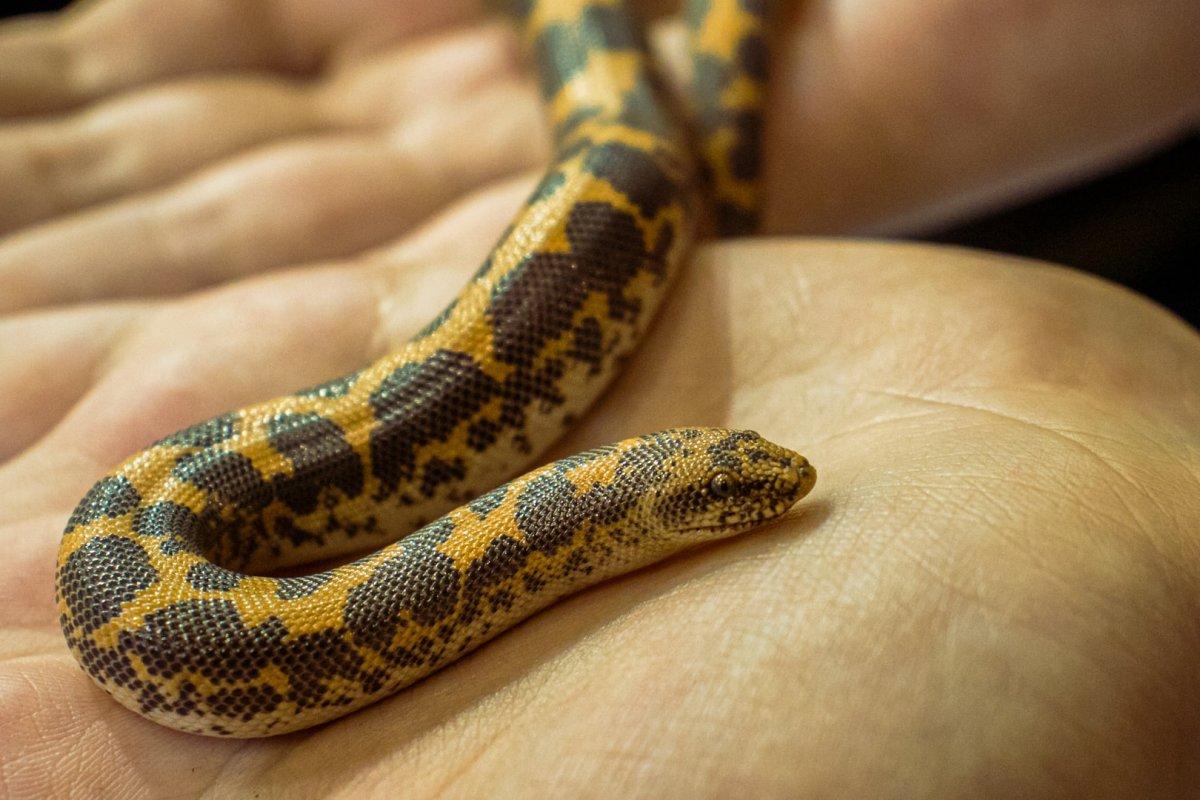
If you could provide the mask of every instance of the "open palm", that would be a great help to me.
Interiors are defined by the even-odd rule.
[[[809,455],[822,475],[813,497],[780,524],[592,590],[558,605],[421,684],[330,726],[268,741],[228,742],[177,734],[127,712],[94,687],[70,657],[59,635],[52,594],[54,554],[66,514],[94,479],[128,453],[199,418],[350,371],[407,338],[467,279],[522,199],[545,152],[540,117],[505,30],[463,4],[301,3],[238,4],[109,0],[75,16],[0,29],[0,104],[11,116],[0,135],[0,309],[0,534],[8,546],[0,568],[0,788],[16,796],[558,796],[1053,795],[1086,784],[1094,795],[1176,795],[1196,782],[1200,705],[1194,690],[1200,640],[1200,336],[1159,309],[1119,289],[1062,269],[916,246],[780,241],[725,243],[700,250],[628,373],[558,448],[559,454],[672,424],[747,426]],[[797,55],[781,76],[781,116],[840,88],[858,101],[826,109],[824,120],[778,121],[769,158],[773,229],[880,227],[965,207],[1047,176],[1052,154],[1077,150],[1081,162],[1111,157],[1197,115],[1190,87],[1144,99],[1139,117],[1088,96],[1109,122],[1099,141],[1087,125],[992,138],[993,157],[947,121],[942,139],[899,132],[886,141],[834,146],[847,119],[903,104],[871,83],[872,70],[813,64],[848,26],[879,31],[831,1],[796,29]],[[1112,69],[1132,78],[1117,46]]]

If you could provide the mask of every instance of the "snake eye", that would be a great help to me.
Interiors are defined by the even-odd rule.
[[[734,479],[728,472],[718,472],[709,480],[708,489],[711,495],[718,500],[727,498],[732,494],[734,487]]]

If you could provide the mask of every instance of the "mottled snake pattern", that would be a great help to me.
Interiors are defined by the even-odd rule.
[[[701,542],[739,533],[786,510],[811,489],[816,474],[803,458],[750,432],[708,428],[666,430],[569,457],[502,484],[534,461],[602,392],[642,336],[702,226],[728,234],[752,229],[758,209],[758,144],[766,69],[763,0],[695,0],[688,5],[693,78],[686,103],[670,99],[629,10],[618,0],[529,0],[510,10],[537,65],[557,144],[553,165],[485,262],[453,302],[405,346],[352,375],[218,417],[159,440],[96,483],[70,517],[60,547],[56,577],[57,608],[69,648],[89,675],[124,706],[171,728],[208,735],[250,737],[286,733],[335,719],[427,676],[566,594]],[[367,552],[352,562],[295,578],[268,576],[309,562]]]

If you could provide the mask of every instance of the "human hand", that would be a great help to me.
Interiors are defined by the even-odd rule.
[[[178,262],[161,249],[133,264],[113,238],[124,231],[115,221],[72,248],[77,213],[40,230],[45,254],[76,252],[75,270],[95,277],[79,300],[156,291],[168,300],[89,303],[7,317],[0,325],[0,446],[9,460],[0,470],[7,560],[0,568],[0,730],[5,731],[5,788],[16,794],[392,795],[634,794],[718,796],[736,788],[767,794],[1049,795],[1090,782],[1094,795],[1175,794],[1194,783],[1196,602],[1197,344],[1194,333],[1151,306],[1111,287],[1060,271],[925,247],[730,243],[703,251],[624,379],[558,450],[562,453],[675,423],[749,426],[812,457],[822,476],[811,501],[784,523],[569,599],[421,685],[334,725],[277,741],[222,742],[175,734],[129,714],[93,687],[64,649],[54,616],[50,575],[62,521],[87,486],[118,459],[162,434],[225,409],[352,370],[412,333],[467,277],[530,185],[520,179],[481,190],[410,235],[401,234],[443,201],[374,239],[326,253],[322,237],[305,238],[304,212],[331,196],[354,230],[366,199],[315,177],[305,192],[281,179],[305,173],[299,156],[255,203],[296,203],[295,225],[272,239],[244,212],[176,219]],[[270,154],[252,152],[207,176],[237,201]],[[272,258],[234,262],[242,271],[222,272],[224,257],[263,245]],[[233,277],[323,258],[331,260],[252,280]],[[186,183],[159,196],[187,205]],[[126,275],[132,290],[112,291],[113,275]],[[469,180],[455,195],[492,182],[487,176]],[[189,295],[185,287],[218,283],[219,290]],[[208,218],[211,238],[193,233]]]
[[[173,294],[304,261],[349,256],[398,237],[454,198],[491,180],[544,163],[547,147],[538,99],[520,66],[508,28],[482,16],[475,1],[428,2],[276,0],[251,5],[202,0],[100,0],[72,13],[0,25],[0,159],[0,232],[16,233],[0,243],[0,310],[104,298]],[[766,145],[767,230],[774,233],[906,232],[999,203],[1130,156],[1200,122],[1200,7],[1191,1],[1059,0],[1044,3],[908,0],[883,7],[840,0],[807,1],[795,23],[782,26]],[[679,28],[667,24],[658,36],[665,63],[681,68]]]
[[[1086,796],[1176,796],[1198,776],[1192,745],[1200,728],[1196,692],[1197,524],[1200,520],[1200,340],[1180,322],[1123,290],[1059,269],[919,246],[734,242],[702,251],[627,373],[558,450],[559,454],[678,423],[747,426],[811,456],[821,475],[816,492],[784,521],[570,598],[402,694],[332,724],[290,736],[252,742],[205,739],[164,729],[124,710],[89,682],[62,644],[51,595],[54,554],[65,515],[95,476],[133,449],[194,419],[354,368],[416,330],[426,308],[454,292],[530,186],[519,181],[482,194],[388,251],[343,264],[310,267],[163,303],[111,304],[12,317],[2,325],[4,392],[12,417],[42,419],[50,431],[0,469],[5,559],[0,566],[0,729],[5,730],[5,788],[17,796],[429,796],[757,796],[1057,796],[1068,786]],[[42,408],[20,386],[60,372],[75,374],[81,390],[64,411]]]

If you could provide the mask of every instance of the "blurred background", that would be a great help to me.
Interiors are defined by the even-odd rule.
[[[1123,284],[1150,297],[1200,328],[1200,191],[1200,133],[1115,172],[996,213],[924,235],[926,240],[987,249],[1060,263],[1083,269]],[[59,9],[68,4],[57,0],[11,0],[3,5],[0,17]]]
[[[1196,135],[1117,172],[995,214],[934,233],[929,239],[1033,257],[1081,268],[1129,286],[1175,311],[1196,327],[1200,325],[1200,138]]]

